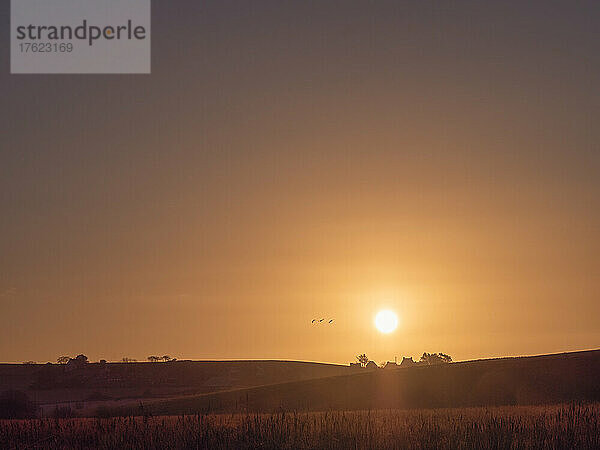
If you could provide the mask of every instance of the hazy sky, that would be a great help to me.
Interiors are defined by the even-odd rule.
[[[180,358],[273,358],[347,362],[363,351],[377,361],[441,350],[457,359],[600,348],[600,35],[600,2],[451,1],[153,1],[152,75],[73,76],[9,75],[9,1],[0,0],[0,361],[53,360],[59,355],[85,353],[92,359],[116,359],[169,353]],[[401,324],[394,334],[382,335],[373,328],[373,315],[384,306],[398,312]],[[333,326],[310,326],[314,317],[336,318]]]

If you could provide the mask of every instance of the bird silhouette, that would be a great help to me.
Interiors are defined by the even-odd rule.
[[[326,320],[325,318],[317,319],[316,318],[311,320],[311,324],[319,324],[325,322]],[[336,320],[332,318],[333,319],[330,319],[325,323],[330,324],[331,324]]]

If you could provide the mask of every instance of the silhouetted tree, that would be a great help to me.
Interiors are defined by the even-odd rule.
[[[160,358],[161,359],[166,362],[170,361],[172,359],[170,355],[165,355]]]
[[[28,361],[24,361],[23,364],[26,365],[32,365],[36,364],[35,361],[30,360]]]
[[[123,357],[121,361],[125,363],[129,363],[136,362],[137,360],[133,358],[125,357]]]
[[[369,359],[366,354],[363,353],[363,354],[356,356],[357,361],[361,364],[362,367],[366,367],[369,361]]]
[[[72,362],[78,365],[84,365],[88,363],[89,361],[87,356],[83,354],[79,354],[74,358],[69,360],[70,364]]]
[[[89,361],[87,356],[83,354],[79,354],[74,358],[69,358],[67,365],[71,367],[81,368],[85,366]]]
[[[67,364],[71,358],[68,356],[64,355],[57,358],[57,363],[60,364]]]
[[[447,363],[452,362],[452,360],[451,356],[443,353],[438,353],[439,357],[445,362]]]
[[[419,361],[424,364],[431,365],[446,363],[452,362],[452,358],[449,355],[441,353],[430,353],[424,352]]]
[[[156,362],[160,360],[160,357],[152,355],[147,357],[148,361],[152,362]]]

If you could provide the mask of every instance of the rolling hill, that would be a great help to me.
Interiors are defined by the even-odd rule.
[[[347,366],[311,362],[266,360],[235,361],[182,361],[150,363],[89,363],[82,367],[54,364],[0,364],[0,393],[12,389],[23,391],[42,408],[42,413],[51,413],[58,406],[69,407],[79,411],[104,405],[113,406],[131,401],[176,397],[183,395],[198,394],[285,382],[346,374],[353,370]]]
[[[144,413],[165,415],[172,414],[191,414],[201,412],[271,412],[279,410],[348,410],[394,408],[423,408],[462,407],[488,405],[513,405],[548,404],[575,401],[600,401],[600,350],[526,357],[480,360],[429,366],[392,369],[381,369],[359,373],[275,384],[147,403],[143,407]],[[122,408],[112,413],[125,414],[135,413],[133,409]]]

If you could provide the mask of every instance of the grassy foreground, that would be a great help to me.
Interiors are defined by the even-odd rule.
[[[541,448],[565,449],[582,448],[600,448],[600,404],[574,405],[554,406],[474,408],[436,410],[398,411],[393,410],[308,413],[287,413],[239,415],[204,415],[169,417],[140,417],[97,419],[48,419],[0,421],[0,448],[79,449],[97,448],[102,449],[133,448],[156,449],[181,449],[185,448],[228,449],[260,448],[265,449],[345,449],[368,448],[384,449],[411,448],[434,449],[502,449]]]

